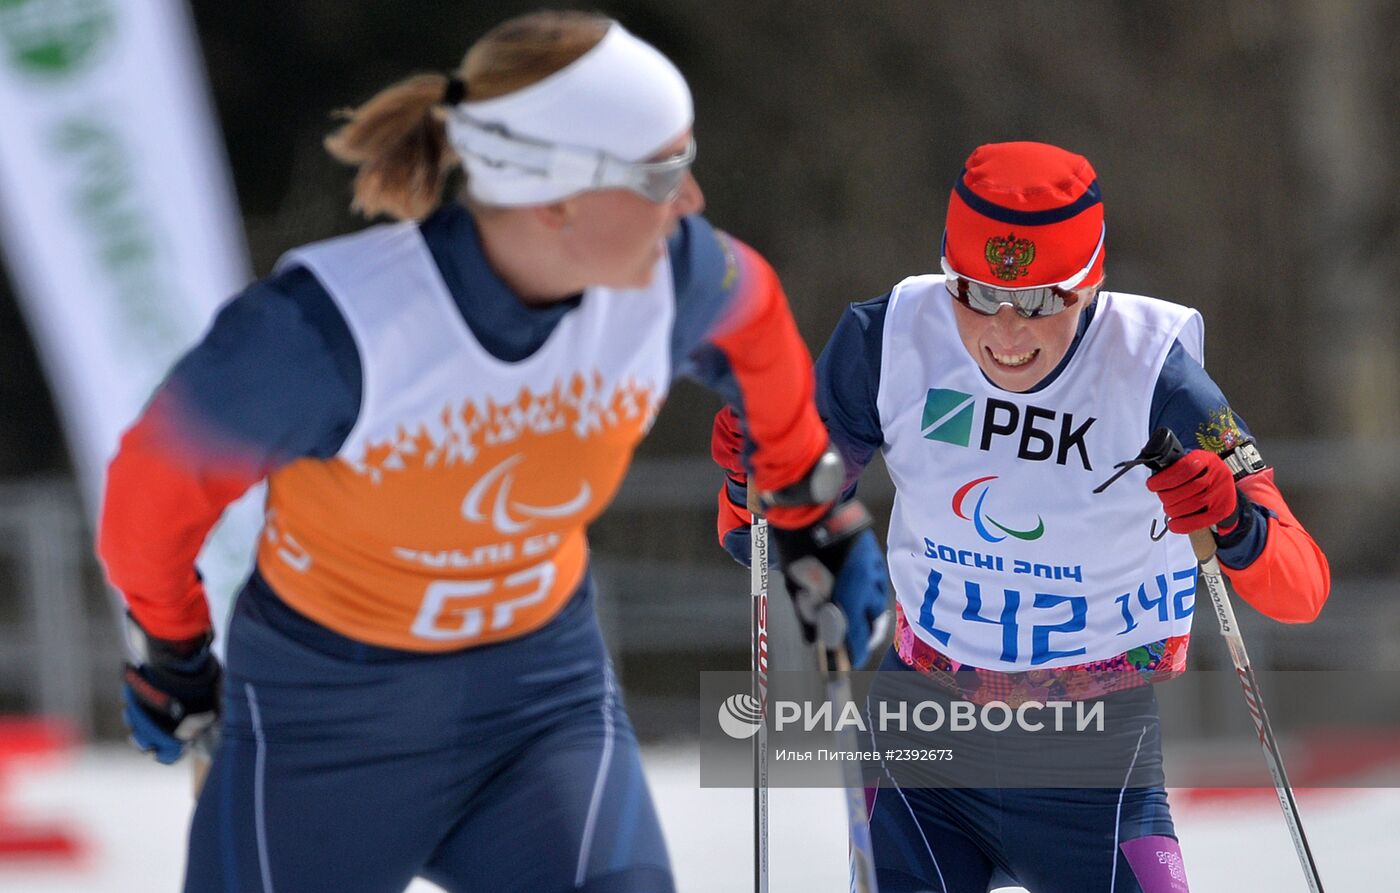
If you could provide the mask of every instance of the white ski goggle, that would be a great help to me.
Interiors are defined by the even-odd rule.
[[[1104,227],[1092,256],[1086,265],[1074,275],[1059,283],[1018,288],[995,286],[966,277],[953,269],[946,257],[946,231],[944,235],[941,264],[947,290],[953,298],[976,312],[986,315],[995,315],[1003,305],[1009,305],[1023,318],[1039,318],[1060,313],[1080,300],[1092,298],[1097,285],[1083,286],[1083,282],[1092,270],[1102,251],[1106,231]]]
[[[693,137],[681,152],[661,160],[633,162],[622,160],[602,151],[535,140],[511,134],[498,126],[480,123],[454,107],[450,113],[466,135],[466,145],[457,145],[458,152],[465,151],[487,165],[513,168],[572,187],[577,192],[610,188],[628,189],[657,204],[669,203],[677,197],[696,156],[696,144]]]

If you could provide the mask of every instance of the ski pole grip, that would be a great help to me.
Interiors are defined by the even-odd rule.
[[[1167,468],[1185,455],[1185,451],[1178,438],[1170,428],[1164,426],[1156,429],[1143,449],[1139,458],[1155,473]],[[1203,563],[1211,558],[1217,549],[1214,537],[1210,531],[1202,529],[1192,532],[1189,536],[1197,560]]]
[[[1185,451],[1175,434],[1170,428],[1163,426],[1154,431],[1141,453],[1139,458],[1155,473],[1163,470],[1174,463],[1185,455]]]

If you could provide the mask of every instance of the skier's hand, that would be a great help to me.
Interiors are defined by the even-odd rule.
[[[806,640],[813,643],[820,634],[826,645],[844,644],[852,667],[859,668],[870,661],[880,659],[893,627],[889,585],[884,559],[872,530],[868,512],[860,502],[852,499],[827,511],[816,522],[793,530],[770,526],[778,555]],[[718,534],[723,547],[745,567],[751,562],[750,519],[748,481],[743,459],[744,437],[737,415],[727,405],[714,417],[711,445],[712,458],[727,474],[718,496]],[[835,459],[824,455],[808,476],[830,472]],[[798,492],[823,489],[827,484],[806,487],[800,482],[794,489]],[[838,629],[821,628],[824,614]],[[822,610],[828,605],[840,610],[835,614]]]
[[[186,640],[176,641],[152,637],[129,616],[128,631],[138,662],[125,664],[123,676],[123,718],[129,730],[132,743],[141,750],[152,754],[159,763],[168,764],[176,762],[188,746],[214,726],[219,716],[221,669],[210,649],[212,638],[209,634]]]
[[[721,544],[736,561],[747,567],[751,560],[750,513],[748,508],[747,478],[742,455],[744,441],[737,417],[730,407],[726,406],[717,413],[713,424],[711,445],[712,459],[726,472],[726,479],[718,494],[717,532]]]
[[[871,526],[870,515],[859,501],[851,500],[839,505],[813,525],[794,530],[772,527],[772,534],[782,563],[784,575],[806,640],[812,643],[819,635],[829,648],[844,643],[851,666],[857,670],[880,659],[893,628],[889,586],[885,563]]]
[[[1147,488],[1157,494],[1162,503],[1168,519],[1168,528],[1174,533],[1185,534],[1215,526],[1223,536],[1236,526],[1245,500],[1238,494],[1233,476],[1223,460],[1215,452],[1197,448],[1186,453],[1174,462],[1147,478]]]

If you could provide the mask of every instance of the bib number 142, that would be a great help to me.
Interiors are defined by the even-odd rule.
[[[1051,634],[1069,634],[1086,629],[1088,602],[1084,596],[1034,593],[1031,598],[1029,608],[1043,610],[1069,605],[1070,618],[1060,623],[1034,624],[1031,629],[1031,666],[1037,666],[1052,660],[1086,653],[1084,647],[1064,650],[1051,647]],[[1022,592],[1014,589],[1004,589],[1002,608],[997,616],[985,616],[981,584],[973,581],[964,581],[966,603],[961,616],[964,621],[1000,626],[1002,645],[1000,660],[1007,663],[1016,663],[1019,655],[1020,625],[1018,615],[1022,605]],[[918,623],[943,644],[947,644],[953,633],[936,625],[934,610],[941,589],[942,573],[931,568]]]
[[[1031,644],[1030,667],[1038,666],[1053,660],[1087,653],[1085,647],[1055,648],[1050,637],[1080,632],[1086,629],[1089,605],[1086,596],[1035,592],[1025,604],[1021,590],[1003,588],[1000,613],[990,614],[985,606],[981,583],[963,580],[965,605],[960,617],[964,621],[1001,627],[1001,662],[1015,664],[1019,657],[1022,609],[1037,611],[1057,609],[1060,617],[1068,605],[1069,618],[1058,623],[1038,623],[1031,626],[1030,640]],[[1158,621],[1187,618],[1194,609],[1195,568],[1188,568],[1171,575],[1173,582],[1186,585],[1169,595],[1169,582],[1164,574],[1154,579],[1155,597],[1149,593],[1146,585],[1139,587],[1135,606],[1133,592],[1116,599],[1124,626],[1117,635],[1127,634],[1138,626],[1138,619],[1145,613],[1155,614]],[[935,614],[943,577],[941,572],[931,568],[917,623],[946,646],[954,633],[939,626]]]

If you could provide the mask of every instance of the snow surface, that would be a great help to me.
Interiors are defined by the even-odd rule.
[[[78,865],[0,863],[0,891],[7,893],[114,893],[178,891],[182,874],[184,833],[192,805],[189,775],[184,767],[163,768],[123,747],[87,747],[61,765],[26,767],[8,781],[8,819],[62,820],[87,842],[89,853]],[[697,751],[684,748],[649,749],[644,756],[682,893],[729,893],[751,889],[751,794],[748,790],[699,788]],[[1194,893],[1290,893],[1306,889],[1277,803],[1268,792],[1239,799],[1196,799],[1174,791],[1173,806]],[[1393,829],[1400,826],[1400,789],[1304,791],[1299,795],[1300,809],[1329,893],[1394,889],[1400,876],[1400,847],[1393,842]],[[770,800],[772,885],[773,893],[843,893],[847,890],[842,802],[839,790],[776,790]],[[410,893],[430,893],[438,888],[418,881]]]

